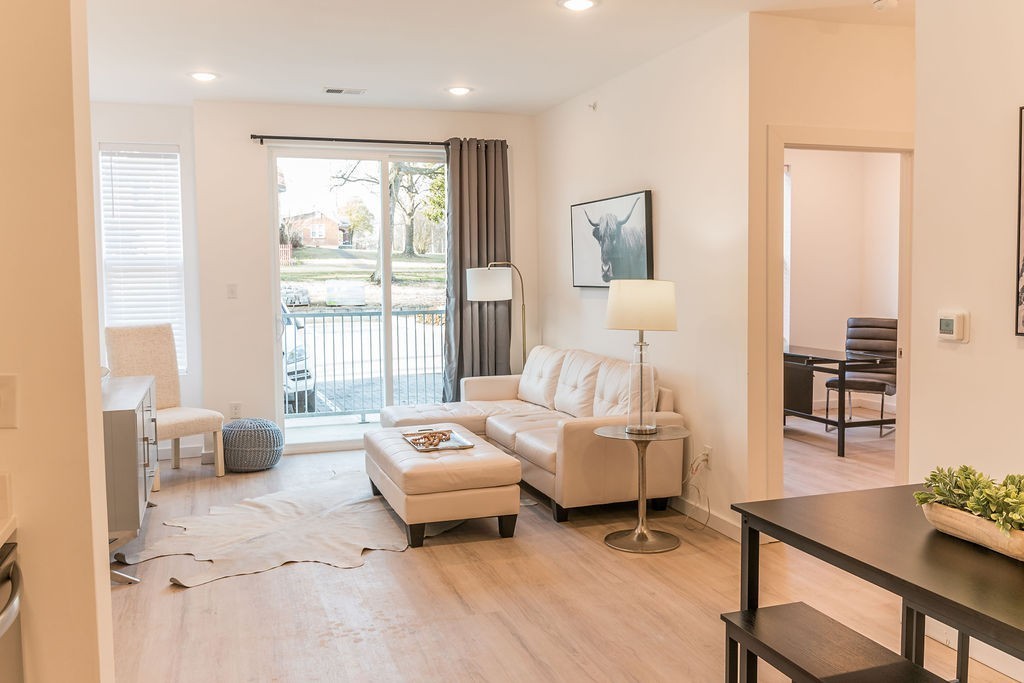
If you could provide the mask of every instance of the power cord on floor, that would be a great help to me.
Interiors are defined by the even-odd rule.
[[[703,489],[695,483],[690,483],[692,479],[705,470],[710,461],[708,454],[703,454],[690,465],[687,474],[682,483],[684,490],[687,486],[697,492],[697,504],[699,508],[702,496],[706,502],[707,516],[701,525],[696,528],[684,523],[684,528],[691,531],[702,531],[707,529],[710,519],[711,513],[710,496],[704,494]],[[693,517],[686,515],[691,519]]]

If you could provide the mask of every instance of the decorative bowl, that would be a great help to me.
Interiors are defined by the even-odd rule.
[[[968,512],[937,503],[928,503],[920,505],[926,518],[939,531],[985,547],[1018,560],[1024,561],[1024,531],[1012,530],[1008,536],[999,529],[994,522],[975,515]]]

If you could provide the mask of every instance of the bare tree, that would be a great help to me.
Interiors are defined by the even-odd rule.
[[[397,233],[396,209],[401,214],[404,236],[403,255],[413,257],[417,256],[415,248],[415,218],[418,212],[431,206],[431,194],[437,192],[437,179],[444,179],[444,168],[442,164],[427,162],[391,161],[389,165],[390,216],[393,229]],[[355,161],[350,167],[333,175],[330,184],[331,189],[339,188],[350,182],[359,182],[379,185],[380,181],[379,176],[362,167],[363,161]]]

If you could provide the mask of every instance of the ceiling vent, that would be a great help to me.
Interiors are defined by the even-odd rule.
[[[366,88],[349,88],[325,87],[323,91],[327,94],[344,95],[362,95],[366,93]]]

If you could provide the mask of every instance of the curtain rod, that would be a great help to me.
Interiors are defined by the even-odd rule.
[[[374,139],[340,138],[294,136],[282,136],[274,135],[252,134],[250,140],[258,140],[262,146],[265,140],[279,140],[292,141],[315,142],[355,143],[372,144],[417,145],[442,146],[448,147],[448,142],[427,141],[388,140]]]

